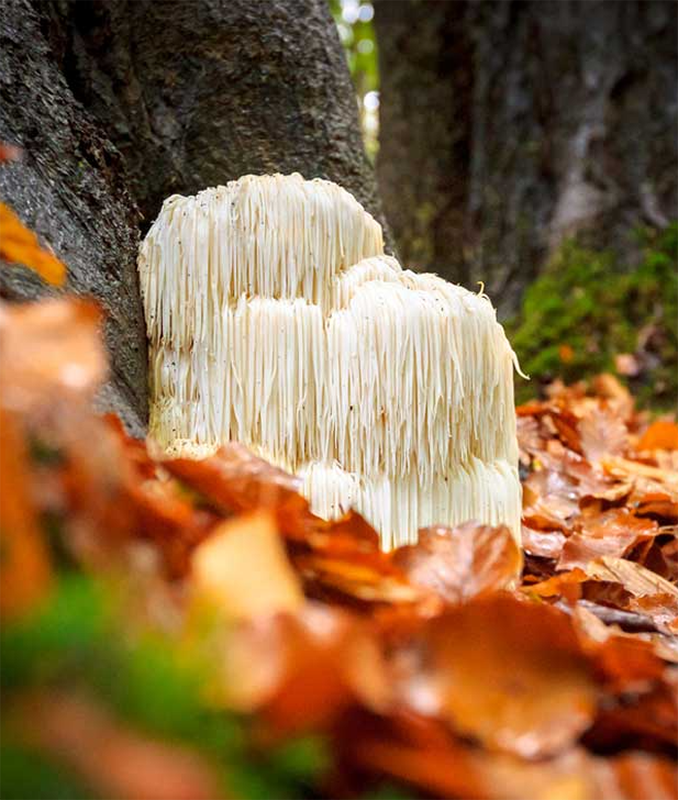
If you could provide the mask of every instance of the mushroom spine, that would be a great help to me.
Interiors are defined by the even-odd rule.
[[[274,463],[302,476],[304,491],[316,513],[330,519],[354,506],[376,527],[386,548],[416,541],[418,528],[435,523],[454,525],[472,518],[487,524],[506,523],[519,538],[521,501],[513,394],[514,355],[489,299],[433,276],[406,270],[384,253],[381,227],[348,192],[325,180],[307,181],[296,175],[248,176],[190,197],[168,197],[140,249],[139,272],[150,345],[151,371],[150,434],[168,454],[202,457],[231,439],[243,442]]]

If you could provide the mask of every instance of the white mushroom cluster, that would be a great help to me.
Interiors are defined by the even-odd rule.
[[[304,491],[317,515],[331,519],[354,507],[376,527],[386,548],[416,541],[419,528],[435,523],[452,525],[472,519],[489,524],[506,523],[519,538],[521,501],[513,394],[514,355],[488,298],[448,283],[436,276],[402,269],[394,258],[384,255],[381,227],[349,193],[327,180],[307,181],[297,175],[248,176],[190,197],[168,197],[140,249],[139,272],[151,352],[150,434],[168,454],[202,458],[230,440],[243,442],[275,464],[303,476]]]

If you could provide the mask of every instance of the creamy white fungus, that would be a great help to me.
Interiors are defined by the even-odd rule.
[[[150,345],[151,371],[150,434],[167,454],[200,457],[214,452],[222,442],[241,441],[275,464],[303,476],[303,490],[316,514],[334,519],[352,507],[361,512],[379,532],[385,549],[416,540],[418,528],[435,523],[453,525],[472,519],[489,524],[506,523],[519,538],[521,501],[513,394],[514,355],[488,298],[448,283],[434,275],[403,270],[394,258],[384,255],[381,227],[349,193],[329,181],[307,181],[297,175],[248,176],[190,197],[170,196],[140,248],[139,271]]]

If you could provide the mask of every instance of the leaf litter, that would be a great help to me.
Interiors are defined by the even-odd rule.
[[[678,508],[677,429],[669,418],[652,423],[613,376],[602,376],[589,387],[552,384],[545,398],[517,408],[524,495],[523,549],[520,553],[508,531],[470,522],[453,529],[437,526],[422,531],[417,544],[381,553],[375,531],[355,512],[331,523],[317,518],[298,492],[299,481],[233,443],[204,461],[162,460],[148,444],[128,437],[115,417],[95,415],[90,402],[107,369],[96,306],[68,298],[0,309],[2,502],[3,725],[17,744],[61,763],[99,796],[141,797],[370,796],[395,789],[399,797],[676,798],[678,619]],[[98,618],[95,603],[63,600],[75,580],[105,600]],[[102,759],[87,757],[87,742],[106,741]],[[200,674],[196,684],[173,680],[189,667]]]

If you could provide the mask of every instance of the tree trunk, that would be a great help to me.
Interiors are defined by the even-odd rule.
[[[355,95],[338,35],[324,0],[268,0],[252,4],[251,0],[101,0],[97,2],[6,0],[0,3],[0,139],[25,148],[24,162],[0,169],[0,198],[12,205],[69,266],[68,289],[100,298],[108,313],[107,339],[112,359],[112,379],[104,401],[124,416],[132,430],[140,432],[146,419],[146,339],[136,277],[136,252],[140,230],[145,231],[167,195],[192,192],[252,173],[298,171],[308,178],[324,176],[348,188],[377,218],[380,212],[373,173],[363,150]],[[35,297],[45,291],[38,279],[20,269],[0,269],[0,293],[7,298]]]
[[[68,290],[100,299],[107,313],[106,340],[111,356],[111,379],[102,396],[103,405],[118,412],[133,433],[141,433],[145,424],[147,399],[146,376],[147,357],[145,329],[137,282],[136,267],[139,215],[128,189],[122,159],[101,128],[74,97],[46,35],[48,28],[46,5],[25,0],[4,0],[0,4],[0,140],[24,147],[24,161],[0,167],[0,200],[6,201],[68,266]],[[0,262],[0,296],[9,299],[26,299],[48,293],[36,275],[20,268],[8,268]]]
[[[360,131],[356,98],[339,38],[325,0],[266,0],[254,3],[249,0],[109,0],[94,2],[71,2],[61,7],[70,36],[63,46],[64,67],[73,93],[102,123],[127,164],[132,190],[148,226],[166,197],[176,193],[188,194],[250,174],[299,172],[306,178],[323,177],[343,185],[375,216],[381,217],[373,172],[365,155]]]
[[[385,208],[402,259],[420,269],[439,271],[448,279],[470,285],[482,279],[504,313],[515,310],[523,290],[564,238],[582,230],[599,247],[625,247],[630,229],[639,223],[662,227],[678,215],[676,87],[677,83],[676,4],[651,1],[570,0],[521,2],[418,2],[414,0],[377,0],[375,16],[381,75],[379,181]]]

